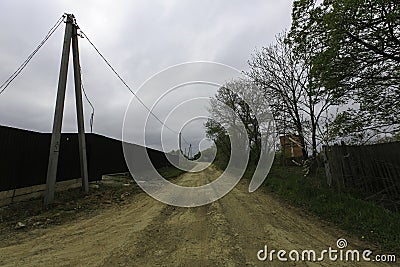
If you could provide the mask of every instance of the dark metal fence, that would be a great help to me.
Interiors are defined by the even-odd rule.
[[[325,164],[325,168],[329,184],[344,192],[353,192],[364,197],[364,198],[374,200],[396,210],[400,209],[400,142],[387,143],[359,146],[353,146],[339,145],[328,147],[324,147]]]
[[[47,168],[51,135],[50,133],[41,133],[8,127],[4,126],[0,126],[0,191],[15,189],[30,186],[42,184],[46,183]],[[102,175],[107,174],[124,172],[128,172],[128,168],[125,161],[123,153],[122,142],[117,140],[96,134],[86,134],[89,181],[101,180]],[[71,133],[62,134],[61,139],[59,161],[57,175],[57,181],[63,181],[80,178],[80,166],[77,134]],[[155,168],[170,166],[170,164],[163,152],[158,151],[151,149],[146,149]],[[134,145],[140,150],[139,146]]]

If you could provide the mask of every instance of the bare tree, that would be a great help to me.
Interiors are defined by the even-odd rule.
[[[310,73],[311,67],[307,62],[307,55],[294,54],[293,49],[290,43],[286,41],[286,34],[281,34],[276,37],[276,43],[255,51],[249,63],[250,69],[246,74],[261,88],[273,112],[278,129],[282,129],[283,125],[291,131],[299,136],[301,146],[304,160],[308,158],[307,146],[311,147],[313,157],[316,157],[318,142],[325,140],[325,134],[324,126],[320,122],[328,118],[325,115],[330,107],[335,104],[337,99],[322,87],[313,82]]]

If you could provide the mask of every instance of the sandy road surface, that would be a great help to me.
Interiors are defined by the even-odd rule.
[[[247,184],[241,181],[230,193],[218,201],[205,206],[194,208],[178,208],[163,204],[142,193],[135,196],[129,204],[108,209],[98,215],[73,221],[46,229],[36,229],[29,232],[15,244],[5,246],[0,244],[0,265],[11,266],[219,266],[371,266],[390,266],[383,264],[352,263],[330,262],[295,262],[283,263],[274,258],[273,262],[259,262],[256,253],[266,245],[271,249],[299,250],[310,249],[320,251],[329,247],[336,248],[337,238],[344,237],[348,240],[350,249],[366,249],[371,247],[337,229],[278,200],[273,196],[261,190],[251,193],[247,193]],[[182,185],[198,185],[203,184],[219,173],[212,167],[200,173],[187,173],[178,178],[178,183]]]

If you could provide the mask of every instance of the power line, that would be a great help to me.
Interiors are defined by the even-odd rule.
[[[92,112],[90,118],[90,124],[91,134],[93,131],[93,127],[94,119],[95,109],[92,103],[88,97],[85,89],[83,84],[83,80],[81,77],[81,87],[84,94],[86,100],[89,104],[91,106]],[[82,77],[82,71],[81,66],[79,66],[81,75]]]
[[[167,125],[160,119],[153,112],[137,95],[131,88],[127,83],[118,73],[112,66],[99,50],[87,36],[80,28],[80,32],[82,36],[86,39],[95,50],[97,53],[109,67],[118,78],[125,86],[134,96],[149,113],[159,122],[165,127],[174,133],[179,135],[179,133],[175,130],[171,128]],[[183,138],[183,139],[189,146],[189,143]]]
[[[187,145],[190,145],[190,143],[188,143],[188,142],[182,135],[182,138]]]
[[[90,128],[92,134],[93,132],[94,117],[95,111],[94,106],[92,104],[87,95],[84,87],[82,83],[81,84],[82,90],[84,94],[85,98],[91,107],[92,110],[90,118]]]
[[[39,44],[27,58],[14,72],[10,77],[1,84],[0,89],[0,94],[2,94],[13,81],[23,70],[40,49],[54,33],[59,27],[64,20],[66,16],[64,13],[50,29],[44,38]],[[171,128],[162,121],[135,93],[130,87],[127,83],[118,73],[107,60],[93,43],[81,29],[80,31],[81,35],[86,39],[95,50],[98,54],[109,67],[118,78],[125,86],[136,98],[149,112],[159,123],[172,132],[179,135],[177,131]],[[82,82],[81,84],[82,90],[87,101],[91,107],[92,111],[90,122],[91,133],[93,129],[94,112],[95,110],[93,105],[88,97]],[[188,145],[190,145],[188,141],[182,136],[183,141]]]
[[[34,56],[46,42],[52,35],[62,23],[64,18],[65,18],[65,15],[62,15],[57,21],[50,29],[47,34],[44,38],[35,49],[27,58],[17,69],[10,77],[1,84],[0,89],[0,93],[1,95],[12,82],[22,71],[27,65]]]

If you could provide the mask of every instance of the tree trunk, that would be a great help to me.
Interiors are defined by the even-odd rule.
[[[299,141],[301,146],[303,160],[307,160],[308,158],[308,153],[306,149],[305,139],[304,138],[303,131],[301,123],[298,123],[297,126],[297,133],[299,137]]]
[[[312,116],[311,122],[312,130],[312,134],[311,138],[312,144],[312,157],[315,159],[317,155],[317,150],[316,133],[316,123],[314,119],[314,116]]]

